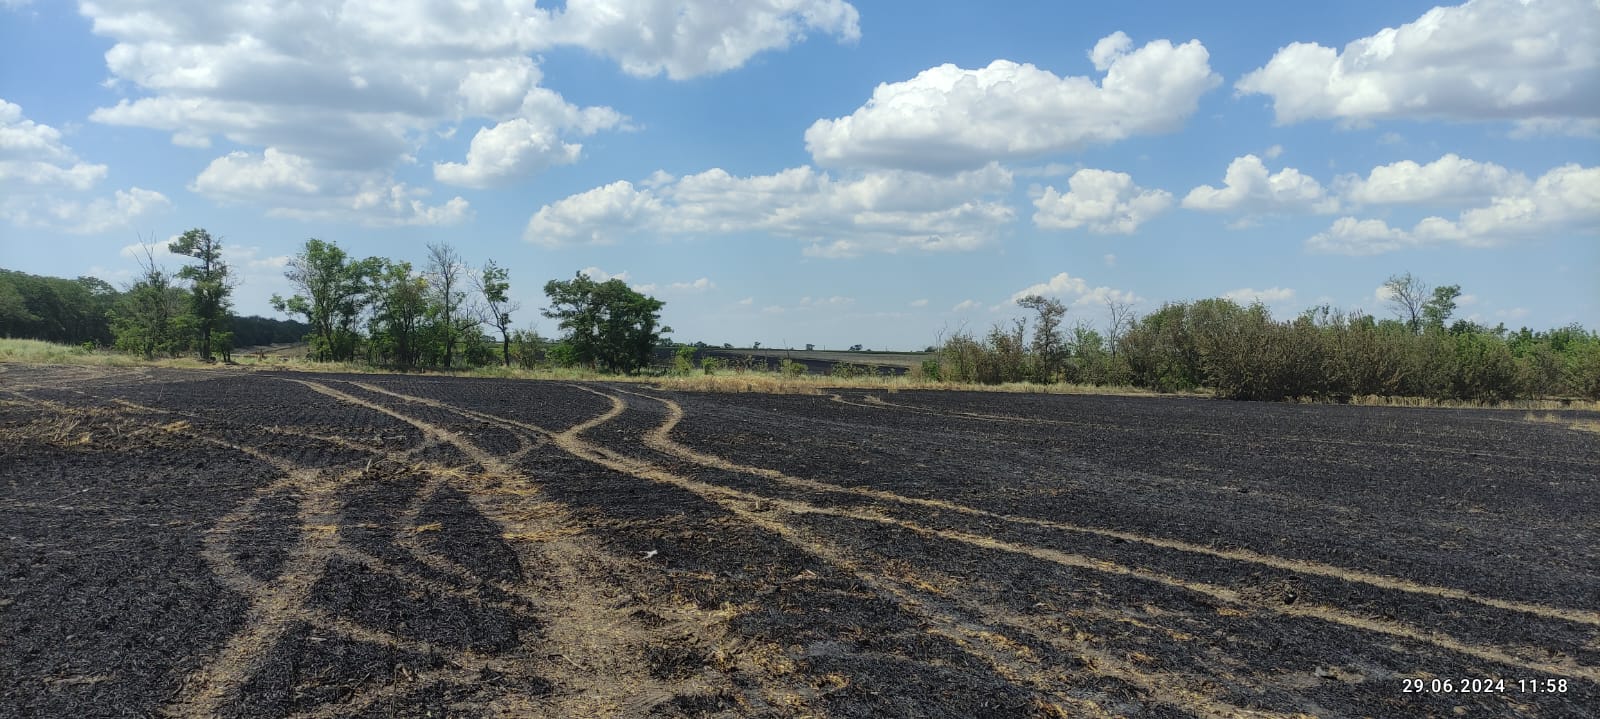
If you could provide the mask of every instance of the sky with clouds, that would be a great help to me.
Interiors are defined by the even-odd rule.
[[[1319,303],[1387,315],[1377,289],[1389,275],[1409,271],[1431,283],[1463,285],[1461,316],[1512,326],[1600,325],[1600,4],[1590,0],[1476,0],[1450,7],[1411,2],[1232,3],[1226,13],[1198,3],[848,2],[841,0],[569,0],[565,1],[269,0],[0,0],[0,266],[41,274],[128,280],[139,245],[201,226],[222,237],[241,279],[236,310],[267,315],[286,260],[309,236],[335,241],[352,253],[421,262],[427,242],[449,241],[474,265],[490,258],[510,268],[523,326],[556,329],[537,314],[543,282],[582,271],[598,279],[617,277],[662,299],[679,341],[917,348],[956,328],[980,329],[1021,313],[1011,301],[1034,292],[1062,298],[1073,320],[1104,324],[1108,300],[1152,311],[1163,301],[1219,296],[1266,303],[1282,318]]]

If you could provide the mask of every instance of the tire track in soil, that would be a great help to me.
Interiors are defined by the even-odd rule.
[[[1458,589],[1424,584],[1409,580],[1311,561],[1275,556],[1244,549],[1219,549],[1204,545],[1124,531],[994,512],[943,500],[911,497],[880,490],[837,484],[792,476],[777,470],[735,463],[722,457],[697,451],[672,439],[671,432],[685,417],[681,406],[664,398],[619,389],[615,391],[654,400],[667,406],[668,420],[645,435],[645,445],[660,452],[703,466],[761,477],[799,488],[851,494],[872,499],[943,510],[965,515],[1067,532],[1111,538],[1158,548],[1253,564],[1292,572],[1319,576],[1417,595],[1475,603],[1499,609],[1586,625],[1600,626],[1600,612],[1535,604],[1484,596]]]
[[[895,524],[916,531],[947,534],[874,515],[814,506],[790,500],[772,499],[679,476],[648,462],[629,457],[583,440],[581,435],[622,415],[627,405],[619,397],[578,385],[569,386],[607,398],[613,406],[605,413],[560,433],[548,434],[552,443],[578,458],[636,478],[672,485],[719,505],[736,516],[841,569],[884,598],[938,628],[937,633],[995,669],[1000,676],[1016,683],[1026,684],[1041,695],[1074,707],[1079,715],[1114,716],[1093,701],[1064,694],[1059,685],[1043,675],[1026,648],[965,617],[935,608],[926,595],[903,581],[863,569],[860,561],[839,549],[806,536],[797,528],[748,509],[752,504],[766,503],[796,514],[824,514],[865,521]],[[1084,673],[1126,683],[1142,690],[1144,699],[1209,718],[1292,717],[1297,715],[1245,708],[1221,701],[1197,688],[1173,689],[1172,676],[1152,674],[1081,643],[1056,638],[1053,644],[1067,643],[1082,656],[1091,656],[1104,664],[1080,668]],[[465,416],[538,432],[548,432],[535,425],[358,383],[351,383],[368,390],[443,409]],[[1081,559],[1077,568],[1103,569],[1095,560]],[[981,608],[969,604],[962,607],[974,616],[983,616]],[[1058,705],[1050,707],[1055,711],[1074,715]],[[1037,628],[1025,628],[1036,635]]]
[[[547,624],[542,639],[548,664],[559,660],[580,671],[560,674],[560,691],[537,704],[497,702],[496,710],[509,715],[588,716],[642,715],[680,692],[713,689],[698,678],[667,684],[643,669],[645,662],[631,661],[632,649],[690,627],[710,627],[726,619],[725,612],[680,610],[676,619],[654,629],[639,626],[632,608],[619,603],[620,593],[593,580],[594,568],[611,566],[616,562],[581,539],[581,531],[562,508],[542,498],[537,484],[498,458],[473,445],[463,437],[439,425],[316,382],[293,380],[332,398],[393,417],[460,449],[493,476],[493,484],[466,493],[478,510],[503,528],[505,536],[528,539],[523,546],[540,557],[549,568],[549,581],[536,592],[525,586],[515,593],[539,605]],[[453,411],[453,407],[359,382],[344,382],[365,391]],[[496,416],[491,421],[509,429],[522,430],[553,441],[557,435],[539,426],[525,423],[511,424]],[[584,423],[590,424],[610,418],[605,416]]]
[[[717,496],[749,502],[766,502],[795,514],[820,514],[902,527],[926,536],[934,536],[990,550],[1022,555],[1069,567],[1144,580],[1200,594],[1226,605],[1312,619],[1436,647],[1489,662],[1545,673],[1600,682],[1600,667],[1559,664],[1516,656],[1502,648],[1463,641],[1440,633],[1415,628],[1396,621],[1358,616],[1333,607],[1308,605],[1285,605],[1254,600],[1229,587],[1184,579],[1171,575],[1058,550],[1022,545],[966,532],[926,527],[913,522],[847,509],[820,507],[793,500],[768,498],[672,475],[646,462],[619,455],[603,448],[593,448],[597,457],[616,462],[618,467],[638,467],[629,473],[652,480],[657,477],[703,496]],[[731,510],[754,521],[771,523],[734,502],[719,501]],[[571,431],[580,433],[611,419],[606,416]],[[619,398],[581,387],[578,388],[612,398],[618,415],[623,405]],[[650,397],[671,406],[671,401]],[[679,406],[677,416],[683,416]]]
[[[402,649],[420,656],[442,656],[452,667],[411,672],[413,681],[477,682],[485,670],[512,677],[526,672],[521,664],[470,650],[448,648],[361,625],[308,604],[311,590],[321,580],[329,559],[342,558],[441,594],[460,596],[478,605],[499,609],[513,616],[528,613],[530,608],[481,598],[474,585],[484,581],[465,569],[456,574],[467,586],[455,587],[423,578],[339,542],[339,492],[353,479],[371,470],[373,464],[328,478],[323,471],[303,467],[259,449],[204,435],[187,426],[178,431],[198,440],[253,457],[277,469],[282,477],[260,488],[207,531],[203,556],[223,583],[251,600],[245,629],[230,637],[216,658],[186,680],[180,696],[165,708],[164,715],[184,717],[216,717],[226,701],[244,687],[276,644],[299,624],[329,630],[363,642]],[[260,500],[283,489],[300,492],[297,517],[302,537],[272,583],[259,580],[239,568],[226,539],[251,518]],[[346,717],[386,698],[401,696],[417,687],[409,684],[392,683],[360,692],[336,705],[292,716]],[[408,463],[411,456],[436,446],[441,438],[425,436],[423,443],[400,453],[349,443],[387,461],[435,477],[463,478],[461,469],[426,462]],[[156,408],[118,399],[113,402],[134,411],[205,419],[198,415]],[[324,440],[314,435],[288,430],[274,433]],[[531,449],[536,442],[525,442],[519,453]],[[436,558],[424,550],[421,559]]]
[[[1103,431],[1138,432],[1143,430],[1079,421],[937,409],[887,401],[876,395],[864,394],[861,402],[850,401],[839,394],[829,394],[829,400],[843,405],[883,410],[898,410],[931,415],[983,421],[1084,427]],[[1355,441],[1329,438],[1282,435],[1274,438],[1284,441],[1352,447],[1375,447],[1441,454],[1463,461],[1468,461],[1481,457],[1488,457],[1516,462],[1529,461],[1527,456],[1464,450],[1401,442]],[[1163,431],[1174,434],[1225,439],[1233,439],[1236,435],[1200,430],[1171,428]],[[1559,457],[1539,456],[1538,460],[1591,467],[1593,463]]]
[[[249,602],[244,628],[230,636],[214,658],[184,680],[178,696],[164,707],[163,715],[182,717],[217,717],[226,698],[243,686],[260,658],[294,623],[294,616],[320,574],[318,551],[329,546],[326,532],[304,530],[336,527],[337,508],[330,508],[331,493],[350,472],[322,483],[323,471],[304,468],[257,449],[197,433],[185,420],[166,428],[197,440],[252,457],[274,468],[280,477],[262,486],[204,533],[202,556],[224,585],[244,595]],[[234,561],[225,538],[247,523],[257,505],[266,497],[283,490],[295,490],[302,494],[295,514],[303,535],[279,570],[277,580],[270,585],[251,576]],[[175,416],[189,415],[117,399],[112,402],[129,411]],[[62,404],[36,399],[42,406],[66,409]],[[25,394],[12,390],[13,394],[28,399]],[[75,391],[92,399],[88,392]]]

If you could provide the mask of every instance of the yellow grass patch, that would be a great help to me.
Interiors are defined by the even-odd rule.
[[[1569,417],[1547,412],[1542,414],[1530,412],[1523,416],[1526,421],[1561,425],[1573,430],[1600,434],[1600,421],[1590,419]]]

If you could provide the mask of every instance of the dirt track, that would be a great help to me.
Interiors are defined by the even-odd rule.
[[[718,716],[961,717],[1594,716],[1600,692],[1600,436],[1512,413],[1279,405],[1136,398],[845,391],[831,397],[661,393],[639,387],[356,375],[258,374],[0,366],[0,716]],[[1462,692],[1462,680],[1503,680],[1476,693]]]

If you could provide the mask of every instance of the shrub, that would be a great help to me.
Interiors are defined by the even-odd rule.
[[[793,361],[788,358],[782,358],[779,363],[779,370],[782,375],[789,377],[799,377],[808,374],[808,367],[803,363]]]
[[[1591,340],[1574,347],[1566,367],[1566,384],[1569,391],[1584,398],[1600,400],[1600,341]]]
[[[670,370],[670,374],[680,376],[689,374],[693,368],[693,362],[696,350],[693,346],[685,345],[676,348],[674,353]]]
[[[849,363],[837,363],[831,368],[830,375],[834,377],[843,378],[850,378],[868,376],[873,376],[877,374],[877,368],[872,366]]]

